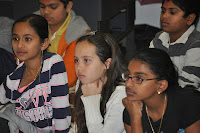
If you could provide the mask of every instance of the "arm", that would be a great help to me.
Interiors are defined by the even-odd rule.
[[[127,133],[143,133],[142,124],[141,117],[142,119],[142,109],[143,105],[142,101],[133,101],[128,99],[128,97],[127,97],[122,100],[122,101],[124,105],[128,112],[129,113],[125,113],[131,115],[129,116],[130,118],[130,122],[131,126],[130,126],[125,123],[124,122],[125,128]],[[124,121],[127,121],[125,120],[126,116],[125,118],[126,115],[124,114]]]
[[[51,83],[52,98],[53,114],[53,120],[55,124],[55,132],[68,132],[71,122],[71,113],[69,101],[69,90],[67,80],[67,75],[63,60],[62,59],[60,56],[56,55],[55,58],[52,59],[52,64],[53,62],[51,69],[51,79],[50,83]]]
[[[185,129],[185,133],[199,133],[200,131],[200,120],[197,121],[193,124]]]
[[[199,73],[200,69],[200,55],[198,54],[200,50],[200,46],[200,42],[198,42],[199,44],[194,44],[192,45],[197,46],[192,48],[188,50],[187,50],[184,61],[183,67],[181,73],[180,71],[179,83],[181,87],[185,87],[187,85],[192,85],[197,88],[199,87],[200,81],[200,77]]]
[[[108,106],[106,106],[106,113],[103,119],[102,115],[101,117],[100,108],[100,99],[101,95],[99,94],[86,97],[81,96],[82,102],[83,100],[84,107],[86,114],[85,113],[86,118],[86,122],[89,133],[112,133],[110,132],[116,133],[120,133],[124,131],[124,127],[122,119],[122,115],[124,108],[124,107],[121,101],[125,96],[125,92],[124,90],[122,91],[117,92],[119,93],[114,93],[117,95],[112,95],[112,99],[111,97],[108,104]],[[104,119],[104,123],[102,123],[103,121]]]

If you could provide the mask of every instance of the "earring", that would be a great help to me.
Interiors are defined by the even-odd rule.
[[[160,93],[162,92],[158,92],[158,95],[162,94]]]

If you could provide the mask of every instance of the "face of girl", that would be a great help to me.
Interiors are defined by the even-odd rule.
[[[104,80],[106,71],[106,66],[100,59],[97,55],[96,52],[96,46],[95,46],[87,41],[83,41],[78,43],[75,49],[75,57],[74,55],[75,61],[75,68],[77,77],[79,78],[82,83],[83,84],[87,84],[95,81],[99,79]]]
[[[38,35],[35,31],[29,24],[30,23],[24,22],[18,22],[20,23],[16,23],[13,29],[12,38],[12,44],[14,51],[15,55],[20,59],[18,60],[24,61],[33,60],[37,58],[41,58],[41,46],[40,39]]]
[[[145,80],[148,79],[153,79],[157,77],[155,75],[150,70],[148,65],[140,61],[134,60],[133,60],[129,63],[128,70],[129,68],[129,73],[131,76],[132,78],[134,75],[136,81],[137,80],[142,80],[144,81],[140,84],[134,83],[130,77],[126,82],[126,89],[127,97],[131,100],[144,100],[150,98],[156,94],[157,94],[157,89],[158,85],[156,80]]]

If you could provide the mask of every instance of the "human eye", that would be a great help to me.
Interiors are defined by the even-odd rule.
[[[55,9],[59,6],[55,5],[51,5],[50,7],[51,9]]]
[[[177,13],[178,12],[174,9],[172,9],[171,11],[170,9],[170,14],[173,15]]]
[[[14,41],[18,41],[19,39],[16,37],[12,37],[13,42]]]
[[[32,39],[28,37],[26,37],[25,40],[27,42],[31,41]]]
[[[165,13],[167,11],[163,8],[161,8],[161,13]]]
[[[87,65],[88,64],[91,62],[91,59],[87,58],[85,58],[84,61]]]
[[[79,60],[75,58],[75,60],[74,58],[75,64],[79,62]]]
[[[44,9],[46,7],[44,5],[40,4],[40,8]]]
[[[137,77],[133,77],[133,79],[136,83],[140,83],[144,81],[144,79],[140,77],[136,76]]]

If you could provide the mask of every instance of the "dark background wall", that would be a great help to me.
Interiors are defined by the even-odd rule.
[[[10,18],[15,20],[27,14],[33,13],[35,11],[39,9],[38,0],[0,0],[0,16],[6,16]]]

